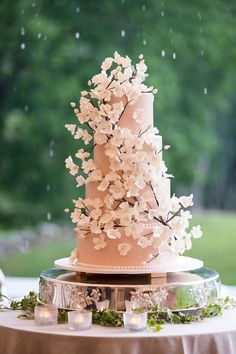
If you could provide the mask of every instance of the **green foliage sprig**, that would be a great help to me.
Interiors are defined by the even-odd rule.
[[[113,310],[107,310],[101,311],[93,310],[93,323],[95,324],[99,324],[103,326],[118,327],[122,327],[123,325],[123,317],[122,313],[117,312]]]

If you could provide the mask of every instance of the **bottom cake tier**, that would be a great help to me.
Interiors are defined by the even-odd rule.
[[[42,272],[40,276],[39,287],[39,299],[42,303],[55,304],[58,308],[71,310],[82,309],[101,308],[104,301],[109,302],[109,308],[118,311],[125,311],[128,307],[137,308],[144,308],[150,312],[155,307],[166,307],[176,311],[193,310],[200,308],[212,302],[220,296],[220,279],[217,272],[208,268],[204,268],[183,272],[179,272],[167,273],[162,275],[152,274],[93,274],[81,272],[75,272],[53,268]]]

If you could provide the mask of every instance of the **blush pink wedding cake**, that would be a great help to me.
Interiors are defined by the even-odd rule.
[[[201,236],[200,226],[189,227],[189,220],[192,216],[186,208],[192,205],[192,195],[177,197],[170,192],[170,180],[173,176],[167,173],[167,169],[163,160],[163,150],[169,149],[168,145],[162,145],[162,138],[157,128],[153,127],[153,110],[154,96],[157,91],[151,87],[147,87],[144,83],[147,73],[147,67],[141,54],[137,64],[133,65],[128,57],[122,57],[116,51],[113,57],[106,58],[101,65],[102,71],[91,79],[88,83],[90,89],[81,92],[79,104],[71,103],[77,120],[76,124],[67,124],[66,127],[78,142],[79,148],[73,159],[70,155],[66,160],[66,166],[75,178],[77,187],[85,186],[85,196],[73,200],[74,209],[71,213],[72,222],[76,224],[77,240],[77,246],[71,255],[70,260],[73,264],[96,268],[113,269],[121,269],[146,268],[161,264],[168,264],[175,261],[184,251],[191,248],[191,237],[197,238]]]

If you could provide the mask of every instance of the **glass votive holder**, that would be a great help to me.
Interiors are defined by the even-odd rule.
[[[68,312],[68,320],[69,328],[76,331],[85,330],[90,328],[92,323],[92,312],[88,311],[82,311],[74,310],[76,311],[72,311]]]
[[[124,325],[125,329],[132,331],[138,331],[142,330],[146,327],[147,323],[147,312],[139,313],[129,312],[125,312],[123,313],[123,317]]]
[[[108,309],[109,307],[110,300],[109,302],[109,300],[106,300],[102,301],[96,302],[96,309],[99,311],[104,311]]]
[[[37,305],[39,306],[35,306],[34,312],[35,320],[35,324],[39,326],[53,325],[57,324],[58,309],[57,308],[55,305]]]

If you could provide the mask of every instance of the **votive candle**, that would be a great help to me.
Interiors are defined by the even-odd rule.
[[[147,314],[146,312],[140,313],[128,312],[124,312],[123,315],[124,327],[128,330],[132,330],[137,331],[142,330],[146,327],[147,323]]]
[[[53,325],[57,324],[57,319],[58,311],[56,306],[54,305],[37,305],[39,306],[35,306],[34,313],[35,317],[35,321],[36,325],[42,326],[47,325]]]
[[[76,311],[72,311],[68,312],[68,318],[69,328],[72,330],[85,330],[90,328],[92,323],[92,312],[88,311],[80,311],[74,310]]]

